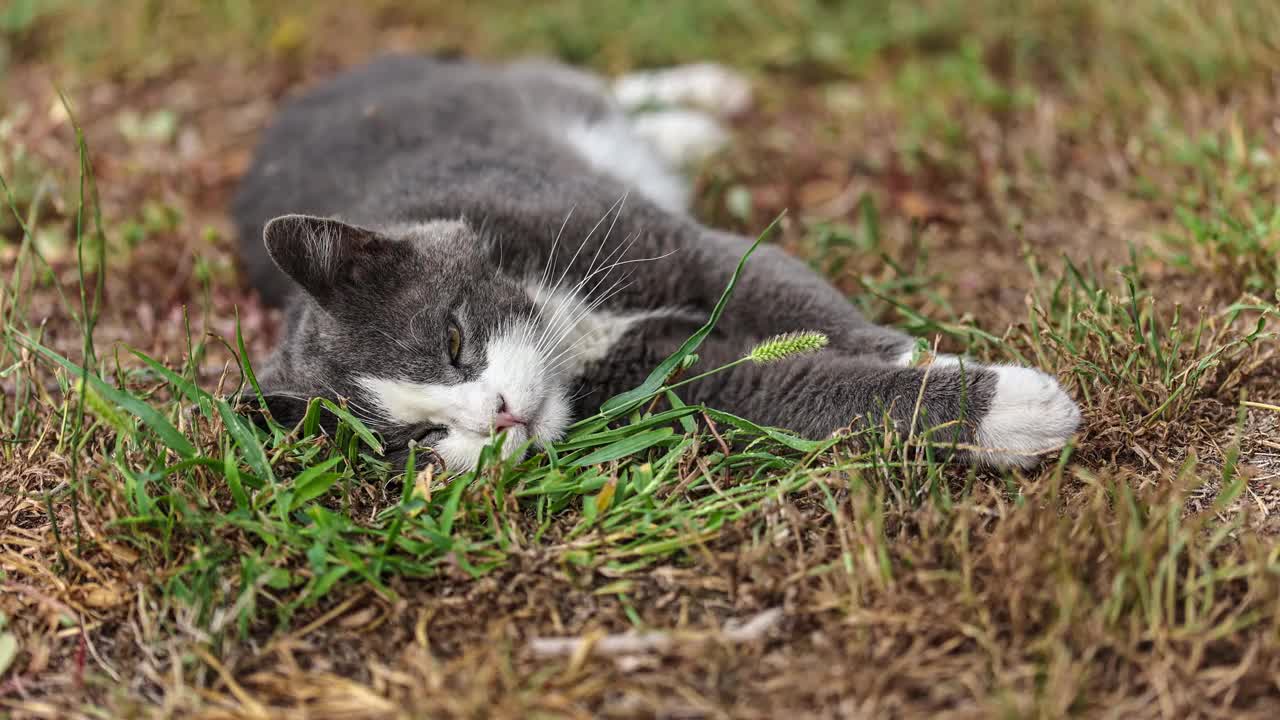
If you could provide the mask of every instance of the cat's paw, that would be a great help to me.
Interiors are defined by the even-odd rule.
[[[626,110],[633,111],[655,106],[696,108],[724,117],[736,115],[749,108],[752,101],[751,83],[742,75],[724,66],[712,63],[699,63],[649,71],[638,71],[621,76],[615,81],[613,90],[616,99]]]
[[[647,140],[669,166],[684,169],[693,167],[728,144],[729,134],[714,118],[707,114],[696,110],[671,109],[639,114],[630,120],[636,133]]]
[[[1026,469],[1039,463],[1042,455],[1063,448],[1080,425],[1081,416],[1078,407],[1053,377],[1036,369],[1016,366],[988,366],[960,356],[913,349],[901,352],[892,359],[898,367],[938,368],[972,370],[981,385],[989,378],[993,379],[989,407],[978,424],[972,445],[963,455],[972,462],[997,468],[1018,467]]]
[[[991,466],[1028,468],[1038,464],[1041,455],[1060,449],[1067,443],[1079,426],[1081,417],[1078,407],[1054,378],[1036,369],[1012,366],[996,366],[985,368],[997,376],[989,407],[978,426],[975,438],[976,448],[968,452],[974,461]]]

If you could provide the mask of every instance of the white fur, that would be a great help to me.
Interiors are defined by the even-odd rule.
[[[531,284],[526,290],[537,305],[542,317],[549,319],[580,316],[576,321],[563,327],[555,354],[561,357],[555,361],[558,374],[571,377],[580,373],[584,367],[607,357],[613,346],[637,323],[647,319],[668,316],[674,311],[664,309],[629,312],[615,312],[610,310],[598,309],[587,312],[585,299],[574,293],[558,290],[550,292],[539,290]]]
[[[635,110],[650,106],[677,106],[694,107],[727,116],[743,112],[750,106],[752,98],[750,82],[743,76],[723,66],[711,63],[700,63],[650,71],[633,72],[619,77],[614,84],[614,96],[624,108]]]
[[[596,122],[572,121],[557,130],[591,167],[633,187],[664,209],[680,214],[689,208],[690,192],[687,181],[665,164],[651,144],[639,136],[625,117],[609,117]]]
[[[709,115],[695,110],[673,109],[639,114],[631,120],[636,133],[650,143],[667,164],[675,168],[690,169],[727,145],[729,140],[729,133]]]
[[[939,353],[932,356],[932,359],[927,364],[942,367],[952,367],[961,365],[961,358],[955,355]],[[909,367],[915,364],[915,350],[909,350],[896,357],[895,364],[902,367]],[[977,366],[977,363],[973,363],[966,361],[965,365]]]
[[[1013,366],[983,366],[951,354],[938,354],[926,363],[938,367],[954,367],[963,363],[972,368],[984,367],[997,375],[996,388],[989,410],[980,423],[976,433],[975,444],[978,448],[968,452],[975,460],[996,467],[1031,467],[1037,462],[1038,456],[1062,448],[1074,433],[1080,423],[1080,414],[1076,405],[1062,389],[1054,378],[1036,369]],[[895,364],[907,368],[914,364],[914,351],[908,351],[896,357]]]
[[[528,427],[517,426],[507,429],[502,453],[508,457],[531,436],[539,446],[558,440],[570,422],[570,409],[558,374],[547,372],[547,356],[537,344],[542,331],[526,323],[492,337],[486,348],[486,368],[476,380],[453,385],[425,383],[367,376],[360,379],[361,385],[390,417],[402,424],[433,423],[448,427],[448,435],[433,447],[450,471],[461,472],[475,467],[482,449],[490,442],[502,398],[511,413],[529,419]]]
[[[614,81],[614,97],[623,109],[635,113],[630,117],[618,114],[588,122],[581,119],[565,122],[559,117],[551,131],[565,140],[591,167],[634,187],[656,204],[672,212],[684,212],[690,207],[690,188],[687,179],[680,174],[728,144],[729,136],[713,115],[733,115],[746,109],[751,101],[751,85],[743,76],[716,64],[695,64],[648,72],[630,73]],[[634,112],[655,107],[659,108],[650,112]]]
[[[1012,366],[998,366],[987,368],[997,374],[996,390],[989,409],[979,425],[975,442],[982,449],[971,452],[975,458],[997,467],[1029,467],[1035,464],[1039,455],[1062,448],[1074,433],[1080,422],[1079,409],[1054,378],[1036,369]]]

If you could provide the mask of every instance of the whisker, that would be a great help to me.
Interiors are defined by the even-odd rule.
[[[385,337],[394,344],[398,346],[402,349],[412,354],[416,354],[418,351],[413,348],[402,340],[394,336],[390,333],[382,329],[378,329],[377,332]]]
[[[592,389],[584,382],[579,385],[580,390],[575,392],[574,394],[567,399],[567,404],[571,405],[581,399],[586,397],[591,394]]]
[[[553,335],[544,334],[548,341],[537,346],[537,351],[544,355],[554,350],[573,329],[592,311],[599,307],[602,303],[616,294],[618,283],[626,281],[630,277],[629,273],[618,279],[606,292],[606,295],[588,302],[585,296],[576,296],[572,306],[567,309],[562,307],[556,318],[556,323],[548,327],[548,334],[555,330]]]
[[[583,296],[576,296],[568,312],[576,312],[589,297],[599,289],[612,273],[615,268],[634,263],[654,261],[663,259],[677,252],[678,248],[662,255],[646,258],[637,258],[615,262],[606,268],[602,268],[594,274],[608,270],[605,274],[590,291]],[[578,314],[574,322],[576,322],[586,315]],[[629,273],[623,278],[630,277],[632,273]],[[598,307],[599,303],[597,303],[591,308]]]
[[[550,275],[554,273],[554,264],[560,241],[566,227],[577,207],[576,203],[569,210],[556,235],[541,277],[538,283],[538,293],[533,300],[536,307],[541,297],[541,292],[545,287]]]
[[[394,424],[394,420],[386,411],[379,408],[371,408],[364,405],[352,397],[341,394],[329,384],[325,383],[322,388],[330,393],[335,402],[345,402],[352,413],[356,418],[367,424]]]
[[[615,258],[623,258],[641,235],[637,233],[620,243],[618,249],[609,253],[604,260],[609,264],[595,270],[595,258],[585,275],[568,293],[570,301],[557,307],[558,315],[555,319],[557,323],[563,322],[560,316],[566,313],[573,313],[607,280],[613,269],[624,262]],[[583,296],[579,291],[596,275],[604,272],[604,277]],[[540,338],[537,346],[542,351],[545,340],[553,333],[553,327],[558,330],[558,325],[549,325]]]
[[[575,262],[580,253],[594,235],[594,234],[608,217],[610,212],[612,212],[616,209],[620,210],[622,202],[626,199],[625,194],[606,211],[592,228],[577,249],[557,281],[555,286],[550,291],[552,295],[559,289],[565,277]]]
[[[408,326],[409,335],[414,338],[418,337],[414,325],[417,319],[431,307],[425,304],[420,310],[411,317]]]
[[[560,369],[576,360],[588,351],[586,348],[582,348],[571,355],[563,358],[545,372],[550,375],[555,375],[559,373]]]
[[[617,287],[619,283],[623,283],[630,278],[630,274],[616,280],[615,285],[604,295],[580,312],[573,322],[555,341],[557,346],[579,321],[597,308],[601,304],[632,285],[633,282]],[[548,357],[544,362],[549,364],[565,353],[566,349],[560,349],[556,355]],[[585,334],[573,343],[570,349],[590,336],[590,332]]]
[[[578,322],[589,312],[599,306],[600,302],[593,301],[586,312],[578,312],[587,299],[599,289],[612,273],[612,269],[633,263],[659,260],[668,257],[679,250],[675,249],[665,254],[648,258],[639,258],[617,261],[606,268],[602,268],[593,274],[606,271],[604,276],[583,296],[576,296],[567,312],[571,314],[576,313],[572,322],[568,323],[566,327],[556,326],[559,333],[555,340],[549,343],[553,349],[572,328]],[[622,281],[632,276],[633,272],[623,276]],[[563,320],[558,317],[557,322],[563,324]],[[541,343],[538,349],[543,350],[551,348],[542,348]],[[611,290],[617,286],[617,282],[609,289]]]
[[[587,270],[588,274],[594,268],[596,259],[611,234],[612,230],[621,214],[628,193],[624,193],[601,217],[587,234],[549,292],[549,296],[553,296],[561,287],[565,279],[583,250],[595,235],[596,232],[612,212],[613,218],[608,230]]]

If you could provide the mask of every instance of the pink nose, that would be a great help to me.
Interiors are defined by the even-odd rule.
[[[498,413],[495,418],[495,428],[500,431],[506,429],[517,426],[522,426],[526,425],[526,420],[504,410]]]

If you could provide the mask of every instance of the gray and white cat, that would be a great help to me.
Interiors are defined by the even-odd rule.
[[[533,61],[499,66],[393,55],[346,73],[288,102],[265,135],[235,202],[244,266],[265,300],[287,307],[287,332],[260,378],[271,412],[284,423],[296,422],[310,397],[340,398],[386,439],[389,456],[402,459],[411,439],[432,448],[451,471],[471,468],[495,431],[506,430],[508,452],[531,438],[540,445],[557,440],[574,418],[593,412],[606,399],[639,383],[705,321],[747,247],[748,239],[700,225],[687,211],[689,189],[677,167],[725,141],[713,111],[740,107],[748,90],[740,78],[711,65],[624,77],[616,83],[563,66]],[[940,426],[935,439],[962,444],[962,459],[997,466],[1031,466],[1041,454],[1061,448],[1080,424],[1077,407],[1052,377],[1033,369],[933,358],[931,368],[914,361],[914,338],[868,322],[821,276],[775,247],[763,246],[751,259],[717,328],[698,351],[708,369],[740,357],[763,338],[792,331],[819,330],[831,338],[826,351],[770,365],[741,365],[681,389],[683,398],[811,437],[889,420],[904,434]],[[683,107],[653,113],[628,112],[651,103],[716,106],[711,114]]]

